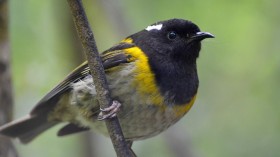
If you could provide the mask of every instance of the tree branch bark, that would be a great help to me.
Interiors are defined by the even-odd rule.
[[[84,10],[82,4],[81,0],[67,0],[71,10],[76,28],[84,49],[88,62],[89,67],[91,72],[96,89],[97,95],[101,108],[107,108],[112,104],[112,100],[110,96],[110,93],[105,75],[105,74],[101,59],[98,52],[93,33],[90,27]],[[131,157],[133,156],[124,138],[119,122],[117,117],[115,118],[105,120],[107,128],[113,144],[115,150],[118,157]]]
[[[6,0],[2,0],[1,2],[0,0],[0,125],[2,125],[12,120],[13,100],[13,95],[11,79],[10,62],[10,52],[8,34],[8,5]],[[0,157],[17,157],[17,154],[15,149],[10,139],[6,137],[0,135]]]

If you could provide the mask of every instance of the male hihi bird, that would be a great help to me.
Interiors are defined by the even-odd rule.
[[[214,38],[212,34],[200,31],[199,27],[190,21],[179,19],[169,19],[171,20],[161,21],[149,26],[145,29],[126,38],[118,44],[103,52],[101,56],[112,98],[114,99],[113,106],[100,111],[95,89],[87,62],[83,63],[70,74],[41,100],[26,117],[11,122],[1,127],[0,128],[0,133],[7,136],[15,138],[19,138],[21,142],[27,143],[34,139],[38,135],[51,127],[61,122],[68,123],[58,131],[58,136],[62,136],[87,130],[92,129],[96,130],[106,135],[107,131],[103,119],[118,116],[126,140],[131,141],[145,139],[157,135],[175,123],[185,115],[193,105],[195,101],[199,83],[197,72],[196,59],[198,58],[201,47],[201,41],[206,38]]]

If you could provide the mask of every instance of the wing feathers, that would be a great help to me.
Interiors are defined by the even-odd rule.
[[[58,100],[59,100],[60,96],[70,91],[71,87],[71,84],[80,80],[81,80],[90,74],[90,71],[87,62],[84,62],[78,67],[74,70],[59,84],[52,90],[35,106],[31,112],[31,114],[35,114],[38,112],[44,112],[47,110],[44,108],[48,108],[52,109],[55,105]],[[123,50],[127,48],[130,48],[136,45],[133,45],[135,44],[123,42],[119,44],[102,53],[101,56],[103,63],[104,69],[106,70],[110,68],[115,67],[123,63],[128,63],[129,61],[129,56],[126,55]]]

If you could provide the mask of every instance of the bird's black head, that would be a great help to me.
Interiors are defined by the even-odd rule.
[[[161,94],[165,96],[165,101],[169,104],[175,103],[176,104],[185,104],[190,102],[191,98],[196,94],[198,87],[199,82],[198,79],[196,65],[196,60],[199,55],[199,52],[201,48],[201,41],[206,38],[213,38],[214,36],[209,33],[205,32],[201,32],[198,26],[191,22],[186,20],[180,19],[173,19],[169,20],[158,22],[149,26],[145,29],[135,34],[130,36],[136,46],[140,47],[143,52],[147,55],[149,63],[151,69],[155,75],[156,82],[160,90]]]
[[[167,57],[171,59],[175,59],[176,61],[195,62],[196,58],[199,56],[199,52],[201,47],[201,40],[208,38],[213,38],[214,36],[209,33],[200,31],[199,27],[190,21],[185,20],[181,19],[170,19],[172,20],[161,21],[156,23],[149,26],[145,29],[131,36],[135,44],[141,48],[149,57],[149,58],[155,55],[158,56]]]

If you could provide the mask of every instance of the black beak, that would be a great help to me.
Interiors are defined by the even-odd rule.
[[[189,42],[196,41],[200,41],[207,38],[214,38],[214,35],[210,34],[212,33],[204,32],[197,32],[197,33],[190,37]]]

